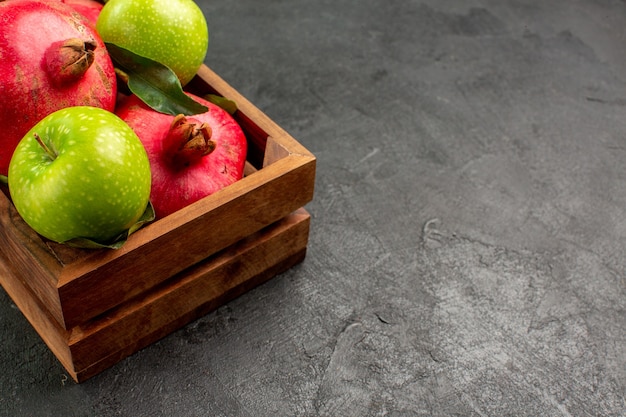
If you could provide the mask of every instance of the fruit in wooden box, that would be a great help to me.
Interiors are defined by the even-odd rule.
[[[174,116],[154,111],[134,95],[123,101],[115,111],[137,134],[147,151],[151,166],[152,176],[151,202],[154,208],[157,219],[168,215],[241,179],[243,174],[247,148],[246,138],[239,124],[223,109],[201,98],[190,94],[194,99],[207,107],[207,112],[187,117],[182,115]]]
[[[242,179],[139,230],[118,250],[85,250],[54,243],[41,237],[22,220],[8,197],[7,187],[0,185],[0,283],[76,382],[85,380],[131,354],[303,260],[306,252],[310,217],[302,207],[313,198],[315,157],[239,93],[203,64],[185,89],[199,96],[217,95],[237,103],[237,110],[233,116],[244,132],[247,143],[245,174]]]
[[[42,236],[59,243],[70,243],[87,239],[99,244],[109,244],[115,242],[135,226],[146,210],[150,192],[150,166],[144,147],[132,129],[113,113],[96,107],[74,106],[59,110],[47,116],[36,124],[17,145],[9,167],[9,190],[15,207],[25,221]]]
[[[203,13],[193,0],[108,0],[99,15],[96,27],[105,42],[114,44],[166,65],[176,73],[182,85],[186,85],[195,75],[205,59],[208,46],[208,27]]]

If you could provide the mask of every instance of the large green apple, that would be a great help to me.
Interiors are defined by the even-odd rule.
[[[78,106],[61,109],[44,118],[31,129],[20,142],[15,150],[9,166],[8,181],[10,195],[19,214],[36,232],[49,239],[60,243],[75,239],[86,239],[103,244],[107,244],[135,224],[145,211],[149,200],[151,181],[150,165],[144,147],[132,129],[113,113],[96,107]]]
[[[97,30],[104,41],[109,42],[167,66],[176,74],[183,86],[189,82],[197,72],[206,57],[209,39],[207,23],[202,11],[193,0],[108,0],[102,10],[97,21]]]

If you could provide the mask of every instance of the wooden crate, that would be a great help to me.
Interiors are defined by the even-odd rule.
[[[120,250],[89,250],[72,248],[43,239],[25,224],[11,203],[6,188],[0,194],[0,283],[71,376],[78,382],[93,376],[129,355],[303,260],[307,247],[310,216],[302,207],[313,198],[316,158],[293,138],[211,70],[204,65],[187,88],[196,94],[217,94],[235,101],[239,107],[235,117],[246,134],[249,146],[245,178],[220,191],[135,232]]]

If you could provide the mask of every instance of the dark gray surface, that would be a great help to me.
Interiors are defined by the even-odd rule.
[[[0,415],[17,416],[626,416],[626,2],[605,0],[449,0],[199,1],[209,20],[211,36],[208,64],[314,153],[319,158],[315,200],[307,207],[313,216],[309,252],[304,263],[80,385],[74,385],[4,292],[0,290]]]

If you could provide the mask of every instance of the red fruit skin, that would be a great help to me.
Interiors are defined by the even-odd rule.
[[[215,149],[209,154],[201,158],[198,162],[187,167],[174,167],[171,162],[172,156],[165,149],[166,138],[175,117],[154,111],[133,95],[121,103],[115,113],[125,121],[136,133],[144,145],[150,161],[152,174],[152,186],[150,199],[157,218],[162,218],[222,189],[242,178],[247,152],[247,141],[242,129],[229,113],[217,106],[197,96],[190,94],[188,95],[209,108],[208,112],[188,117],[189,119],[208,124],[212,131],[211,140],[215,142]]]
[[[64,107],[80,105],[96,106],[114,112],[116,100],[117,86],[114,67],[102,40],[86,18],[67,5],[57,0],[9,0],[0,2],[0,174],[7,175],[9,162],[17,144],[33,125],[49,114]],[[52,44],[57,45],[70,38],[78,38],[85,41],[95,42],[94,61],[80,78],[71,82],[58,83],[50,72],[45,57],[52,55],[49,50]]]
[[[87,18],[90,22],[95,27],[96,22],[101,10],[104,5],[100,2],[96,0],[61,0],[61,2],[67,4],[82,15]]]

